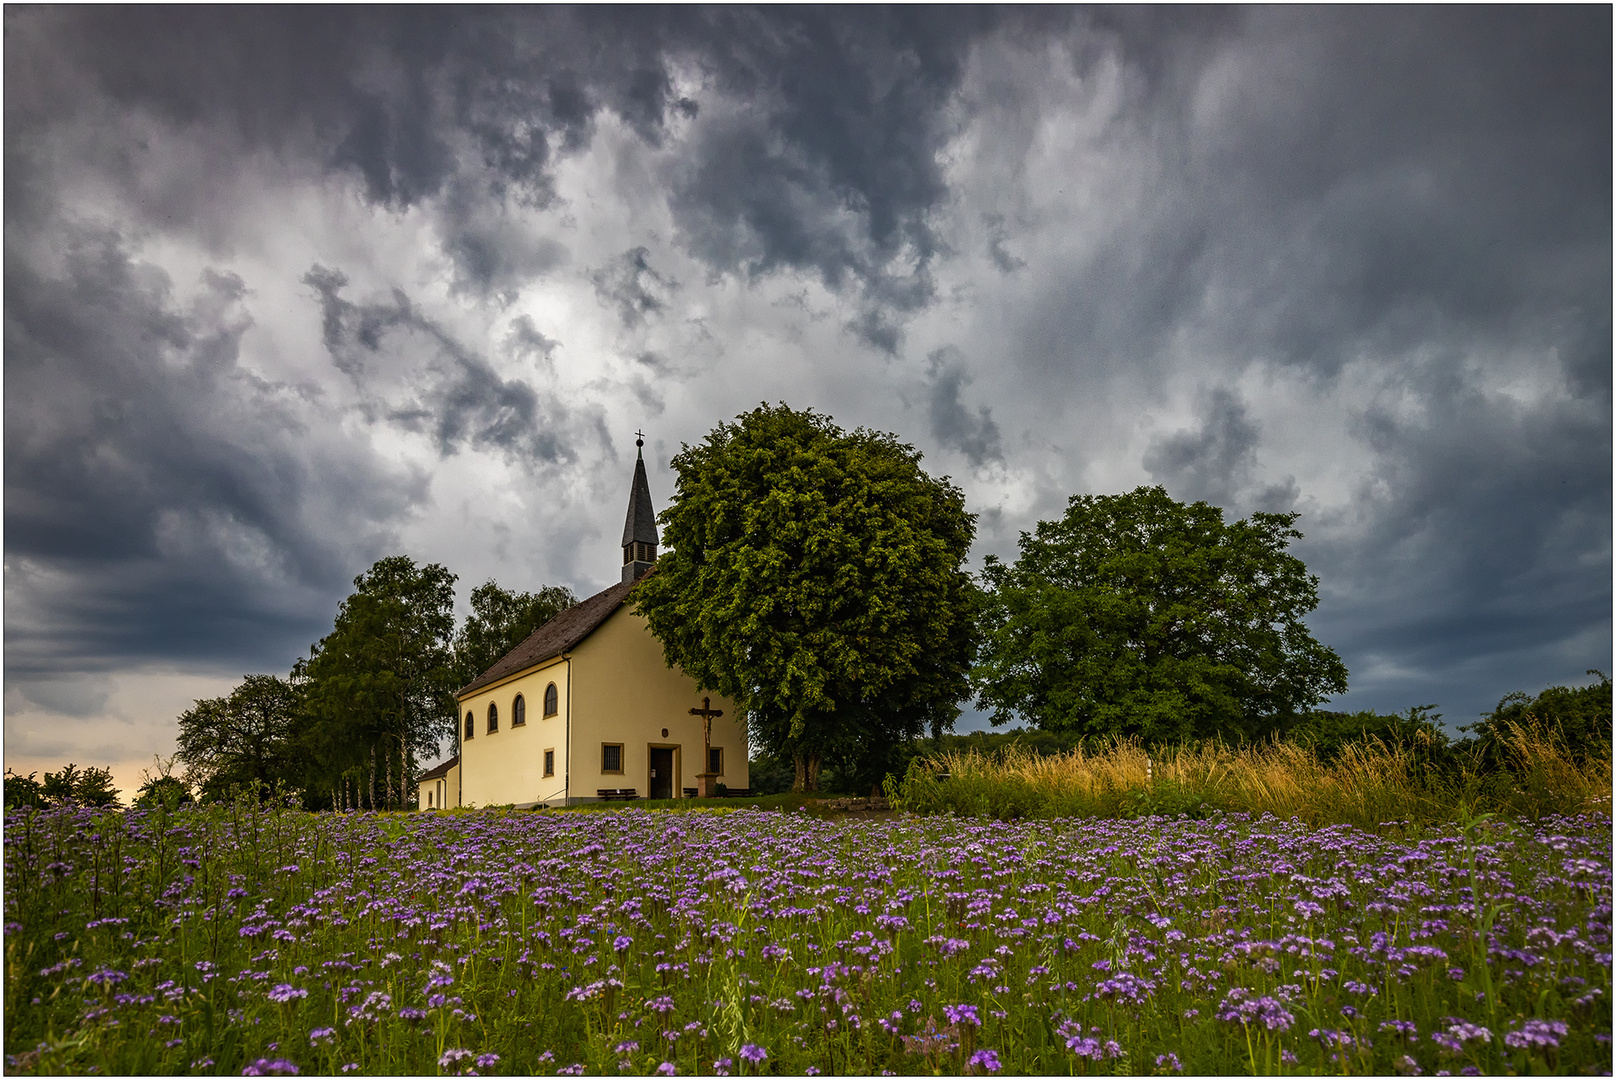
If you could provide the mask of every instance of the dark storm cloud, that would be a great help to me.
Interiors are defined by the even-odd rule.
[[[235,275],[207,272],[197,300],[182,304],[166,272],[130,258],[115,232],[81,229],[63,238],[59,270],[50,273],[8,245],[5,281],[5,513],[7,568],[7,669],[21,674],[75,663],[94,668],[130,658],[270,658],[280,665],[307,645],[329,613],[311,595],[335,587],[386,540],[388,523],[422,496],[420,478],[385,470],[364,447],[327,437],[305,388],[265,382],[239,363],[239,343],[251,324],[245,287]]]
[[[1380,446],[1379,469],[1357,496],[1368,526],[1349,540],[1306,540],[1301,548],[1324,579],[1328,601],[1315,620],[1336,635],[1344,650],[1404,672],[1384,679],[1391,693],[1444,705],[1453,715],[1468,721],[1511,689],[1537,690],[1546,681],[1578,680],[1585,668],[1608,664],[1611,611],[1611,443],[1609,399],[1561,399],[1528,411],[1510,402],[1433,386],[1424,415],[1409,419],[1378,408],[1365,417],[1366,437]]]
[[[970,42],[998,19],[964,8],[944,18],[920,9],[408,9],[318,8],[180,10],[120,8],[7,11],[19,46],[50,53],[63,94],[25,94],[23,107],[9,110],[15,146],[80,105],[86,84],[122,106],[144,109],[179,125],[220,125],[242,144],[307,156],[326,169],[355,176],[369,201],[398,209],[442,196],[444,245],[464,286],[497,292],[550,269],[561,255],[553,246],[527,244],[470,209],[481,199],[512,197],[525,206],[549,202],[556,159],[588,145],[601,112],[615,113],[648,145],[661,145],[670,119],[697,117],[697,104],[675,93],[671,70],[680,64],[704,72],[737,108],[705,125],[675,171],[672,206],[688,247],[716,270],[756,276],[783,269],[815,271],[831,289],[855,286],[869,304],[901,314],[928,303],[934,288],[928,268],[939,245],[926,216],[947,194],[936,154],[952,128],[946,109]],[[876,327],[873,344],[889,339],[892,315],[874,315],[850,328]]]
[[[678,283],[660,273],[650,265],[648,248],[640,246],[624,252],[609,264],[592,272],[590,278],[600,300],[616,308],[624,327],[637,327],[649,316],[665,310],[667,294],[678,288]]]
[[[1232,509],[1284,512],[1290,510],[1300,493],[1293,477],[1252,489],[1257,467],[1256,449],[1260,444],[1260,430],[1249,416],[1247,405],[1237,393],[1221,387],[1207,396],[1198,428],[1160,436],[1152,441],[1141,462],[1149,473],[1177,498],[1189,501],[1201,500]]]
[[[525,465],[570,463],[577,460],[576,442],[587,438],[609,443],[598,411],[573,409],[552,394],[542,394],[525,380],[502,378],[492,366],[419,311],[402,290],[394,289],[388,302],[353,303],[340,295],[348,279],[339,271],[315,265],[302,279],[319,297],[324,344],[334,364],[368,396],[375,415],[408,430],[428,433],[444,456],[466,449],[494,449]],[[520,350],[534,349],[542,338],[529,321],[517,320],[513,344]]]
[[[1051,369],[1165,364],[1173,330],[1192,330],[1207,345],[1329,374],[1364,352],[1386,354],[1467,334],[1496,340],[1556,334],[1598,386],[1609,382],[1610,72],[1608,9],[1246,9],[1237,33],[1221,33],[1214,50],[1183,35],[1163,36],[1161,51],[1174,50],[1170,77],[1123,80],[1128,101],[1117,121],[1119,146],[1136,133],[1140,168],[1153,196],[1050,285],[1034,359]]]
[[[973,415],[962,399],[963,390],[972,381],[957,347],[947,346],[928,354],[928,411],[932,435],[941,442],[962,454],[975,468],[991,462],[1004,462],[999,431],[988,406],[980,406]]]

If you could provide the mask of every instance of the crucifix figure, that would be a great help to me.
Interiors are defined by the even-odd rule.
[[[701,787],[703,799],[713,797],[715,793],[714,786],[717,774],[711,771],[710,730],[712,718],[723,716],[723,711],[710,709],[710,697],[704,696],[702,708],[691,708],[688,713],[702,717],[704,734],[703,769],[697,776],[702,782]]]

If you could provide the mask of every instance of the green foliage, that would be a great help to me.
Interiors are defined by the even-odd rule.
[[[544,586],[536,593],[508,591],[490,580],[472,591],[470,599],[471,611],[455,638],[454,651],[457,686],[466,685],[490,667],[540,626],[577,603],[576,597],[565,587]]]
[[[36,780],[33,772],[24,777],[7,768],[4,785],[4,804],[6,808],[21,807],[43,808],[74,803],[91,806],[117,807],[118,800],[110,769],[93,767],[81,770],[72,762],[58,772],[45,774],[43,780]]]
[[[226,799],[236,788],[272,788],[276,782],[296,781],[303,771],[305,747],[301,740],[304,699],[300,687],[287,680],[268,674],[251,674],[226,697],[198,700],[178,718],[177,759],[186,765],[188,782],[207,799]]]
[[[53,805],[60,805],[71,800],[83,805],[103,807],[116,807],[118,803],[117,790],[109,768],[90,767],[80,771],[70,762],[60,773],[53,774],[47,773],[43,782],[43,788],[47,801]]]
[[[1219,509],[1201,501],[1185,506],[1159,487],[1141,488],[1121,496],[1072,496],[1064,516],[1021,535],[1019,559],[1008,566],[989,555],[983,576],[989,593],[982,658],[973,676],[980,707],[992,707],[994,724],[1020,717],[1043,729],[1086,735],[1136,735],[1153,744],[1213,736],[1255,738],[1269,733],[1347,687],[1347,672],[1338,655],[1312,638],[1301,618],[1317,605],[1317,581],[1285,548],[1302,534],[1292,527],[1297,515],[1259,513],[1228,525]]]
[[[749,762],[749,783],[752,791],[759,795],[772,795],[791,791],[794,783],[795,773],[794,763],[790,756],[775,755],[759,750],[754,750]]]
[[[793,758],[796,789],[815,789],[821,761],[856,762],[929,729],[936,733],[952,725],[974,651],[977,590],[962,568],[975,528],[958,488],[919,469],[920,453],[886,433],[841,430],[825,415],[765,405],[715,429],[702,444],[684,447],[672,462],[679,475],[675,498],[662,516],[665,553],[634,595],[671,664],[678,664],[702,686],[733,698],[745,713],[758,750]]]
[[[1513,692],[1502,698],[1496,710],[1475,724],[1462,727],[1461,731],[1470,732],[1483,753],[1491,757],[1507,756],[1512,730],[1536,727],[1555,732],[1570,754],[1581,760],[1610,757],[1612,745],[1612,687],[1609,675],[1590,669],[1587,674],[1596,676],[1596,681],[1581,687],[1551,686],[1532,698],[1523,692]]]
[[[154,778],[143,784],[139,790],[134,806],[143,809],[154,809],[160,805],[172,811],[194,801],[187,785],[178,777],[168,776]]]
[[[133,805],[136,809],[156,809],[160,807],[170,811],[194,801],[189,784],[179,777],[171,774],[178,756],[165,760],[159,755],[154,758],[157,771],[155,775],[149,769],[142,772],[142,782]]]
[[[8,768],[5,772],[3,790],[5,810],[24,807],[44,808],[47,804],[42,785],[37,778],[37,772],[31,772],[25,777]]]
[[[306,702],[310,723],[305,744],[309,751],[308,796],[320,806],[331,792],[349,788],[372,806],[407,806],[417,751],[434,752],[445,738],[453,738],[457,673],[452,645],[455,576],[438,563],[419,567],[405,555],[383,558],[354,580],[356,591],[341,604],[333,630],[314,649],[303,673],[307,680]]]
[[[1403,714],[1383,715],[1367,710],[1350,713],[1320,710],[1305,715],[1283,730],[1284,737],[1310,749],[1325,763],[1337,762],[1350,748],[1376,743],[1403,747],[1418,768],[1452,771],[1461,766],[1459,754],[1440,723],[1441,715],[1434,705],[1413,706]]]

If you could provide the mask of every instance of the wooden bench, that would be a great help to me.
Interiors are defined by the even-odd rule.
[[[634,800],[639,797],[635,788],[610,788],[606,789],[597,789],[597,797],[604,801],[621,800]]]
[[[699,789],[694,787],[683,787],[682,789],[683,797],[689,799],[695,798],[699,794]]]
[[[744,797],[749,797],[753,794],[750,788],[740,788],[728,787],[723,793],[723,797],[729,798]]]

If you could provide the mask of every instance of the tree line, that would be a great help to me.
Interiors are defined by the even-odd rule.
[[[720,426],[672,459],[677,488],[661,520],[664,553],[632,595],[671,664],[735,702],[749,725],[756,786],[816,790],[826,769],[842,789],[862,790],[903,767],[923,736],[938,746],[971,696],[997,726],[1016,722],[1057,743],[1132,736],[1149,744],[1289,737],[1328,751],[1353,733],[1422,738],[1424,746],[1448,745],[1430,705],[1397,717],[1333,713],[1318,706],[1347,689],[1348,671],[1338,654],[1314,638],[1303,620],[1318,604],[1318,580],[1288,548],[1300,536],[1295,513],[1257,513],[1230,523],[1215,505],[1174,501],[1162,487],[1070,498],[1063,515],[1021,534],[1013,562],[989,556],[979,577],[964,568],[977,526],[957,485],[922,470],[919,452],[887,432],[842,429],[822,413],[765,404]],[[329,633],[286,676],[250,675],[227,697],[199,701],[179,718],[178,760],[186,767],[182,785],[209,799],[240,789],[295,788],[311,809],[409,806],[417,762],[455,738],[455,689],[469,682],[542,623],[577,601],[565,588],[513,593],[489,581],[471,594],[471,615],[455,628],[452,572],[392,555],[358,576]],[[1513,718],[1553,712],[1576,747],[1610,746],[1610,683],[1507,697],[1470,740],[1498,744]]]
[[[251,674],[226,696],[198,701],[178,718],[177,761],[185,767],[180,787],[204,800],[218,800],[239,792],[297,792],[308,809],[408,808],[413,805],[417,768],[453,743],[456,709],[453,694],[554,615],[577,603],[569,589],[551,586],[532,592],[507,590],[491,579],[471,592],[469,614],[457,628],[453,611],[455,575],[440,564],[420,565],[403,555],[383,558],[354,580],[355,591],[340,604],[332,630],[284,675]]]

